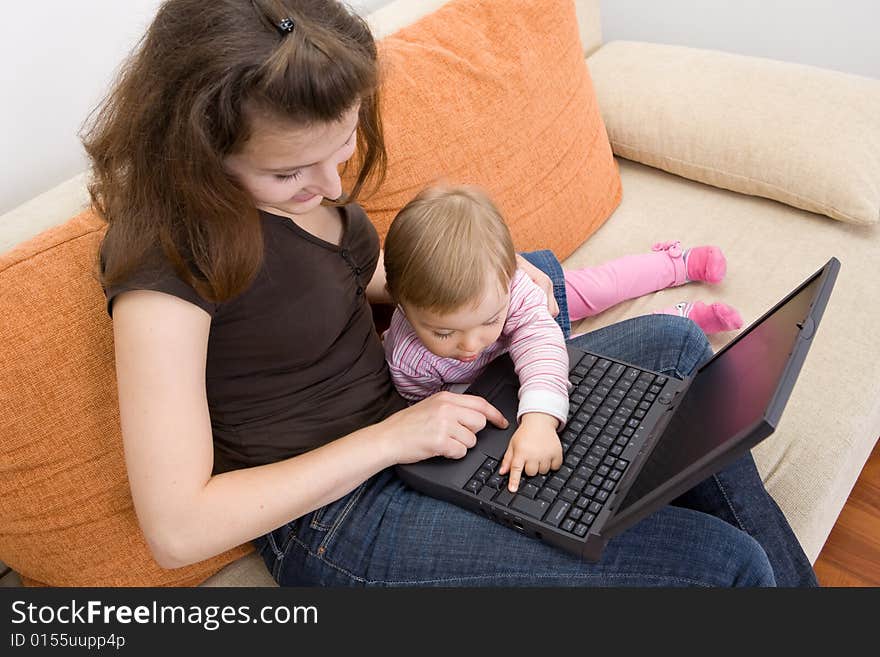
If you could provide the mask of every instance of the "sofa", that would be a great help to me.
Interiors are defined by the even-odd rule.
[[[647,43],[602,42],[598,0],[576,0],[574,18],[613,161],[620,187],[584,240],[564,254],[564,267],[582,267],[650,248],[656,242],[680,238],[685,245],[719,244],[728,257],[728,277],[717,286],[695,285],[672,288],[624,303],[575,325],[573,332],[584,332],[683,301],[723,301],[738,308],[747,326],[834,255],[842,262],[840,275],[808,357],[776,432],[752,450],[767,488],[783,510],[811,561],[816,559],[880,434],[880,350],[875,343],[880,313],[880,81],[768,60]],[[10,277],[36,256],[58,246],[54,231],[87,208],[87,174],[83,172],[0,217],[0,275]],[[5,492],[24,466],[12,431],[29,405],[52,405],[55,421],[45,432],[65,433],[65,401],[112,414],[112,397],[83,402],[72,393],[53,398],[48,391],[64,374],[52,375],[23,392],[21,378],[0,374],[0,397],[13,423],[4,421],[0,484]],[[56,547],[39,554],[39,542],[24,544],[29,521],[64,524],[34,511],[16,513],[8,506],[0,512],[0,559],[14,568],[2,578],[2,584],[90,585],[72,578],[54,578],[40,560],[58,559]],[[224,586],[274,586],[259,555],[246,547],[195,579],[179,579],[179,585]],[[367,17],[378,38],[384,37],[444,9],[444,0],[393,0]],[[93,349],[112,368],[112,350],[107,342],[109,319],[101,315],[100,289],[83,267],[77,280],[58,280],[57,286],[89,286],[94,303],[88,307],[105,331],[97,347],[59,332],[51,337],[65,349]],[[7,298],[0,307],[4,313],[24,313],[65,293],[54,288],[24,300]],[[38,357],[38,346],[20,347],[5,334],[3,365]],[[123,463],[119,444],[99,471],[115,471]],[[51,477],[65,477],[64,454],[52,454]],[[719,349],[736,335],[736,331],[712,336],[712,347]],[[87,385],[78,379],[64,384],[74,389]],[[87,557],[81,556],[80,570],[91,567]],[[801,82],[790,89],[779,80]],[[69,491],[81,485],[73,479]]]

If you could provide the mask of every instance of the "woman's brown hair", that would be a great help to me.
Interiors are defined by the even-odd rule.
[[[134,53],[125,63],[113,89],[98,108],[82,139],[92,163],[93,178],[89,188],[93,204],[109,225],[102,246],[101,281],[106,288],[122,282],[149,257],[161,252],[179,276],[210,302],[222,302],[245,290],[262,264],[263,238],[257,210],[249,194],[223,168],[223,159],[241,147],[249,137],[248,117],[252,113],[267,114],[300,125],[339,121],[357,102],[361,102],[357,135],[357,180],[345,200],[354,200],[368,182],[376,184],[384,177],[386,157],[379,113],[377,49],[366,21],[336,0],[166,0]],[[291,18],[293,30],[278,29],[280,22]]]
[[[386,235],[384,257],[387,287],[395,302],[443,314],[479,303],[488,283],[494,278],[500,289],[506,290],[516,270],[516,256],[512,237],[500,212],[485,192],[478,187],[463,185],[436,185],[423,190],[396,215]]]

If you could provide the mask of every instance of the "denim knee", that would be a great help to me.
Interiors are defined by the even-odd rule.
[[[688,318],[662,314],[652,316],[662,323],[662,332],[667,340],[666,344],[678,345],[679,359],[676,367],[677,373],[681,376],[686,376],[692,373],[699,367],[713,356],[713,351],[703,330],[694,322]]]
[[[743,532],[742,540],[731,546],[735,554],[739,556],[738,568],[732,585],[739,587],[774,587],[776,583],[775,576],[767,554],[759,542]]]
[[[695,370],[704,363],[710,359],[714,354],[713,350],[704,331],[694,322],[688,318],[681,318],[686,320],[685,336],[684,339],[686,347],[682,352],[683,360],[686,356],[692,360],[686,363],[683,362],[683,366]]]

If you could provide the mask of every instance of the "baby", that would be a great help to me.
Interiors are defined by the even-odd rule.
[[[388,289],[397,306],[384,339],[385,353],[396,389],[412,403],[458,384],[471,383],[492,359],[509,351],[520,381],[518,425],[502,461],[499,474],[509,473],[509,490],[516,492],[523,472],[530,476],[561,467],[562,451],[557,432],[567,421],[569,403],[568,360],[563,332],[548,310],[546,294],[517,266],[512,238],[502,216],[486,194],[474,186],[427,187],[396,215],[385,240],[384,263]],[[726,260],[718,247],[700,247],[683,251],[676,241],[655,246],[652,253],[625,257],[597,267],[564,272],[571,321],[595,314],[626,299],[690,281],[720,282],[726,271]],[[738,313],[726,304],[681,304],[659,311],[690,317],[708,333],[741,327]]]

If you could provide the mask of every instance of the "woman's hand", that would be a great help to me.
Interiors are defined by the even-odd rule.
[[[520,255],[516,253],[516,259],[518,268],[522,269],[534,283],[544,291],[548,301],[548,309],[552,317],[556,317],[559,313],[559,308],[554,295],[553,282],[549,276]]]
[[[436,456],[458,459],[466,455],[468,449],[476,445],[476,433],[483,429],[488,421],[500,428],[507,428],[508,422],[501,412],[484,399],[478,396],[445,392],[440,392],[390,416],[379,425],[388,441],[394,463],[412,463]]]

